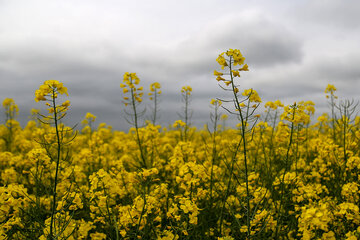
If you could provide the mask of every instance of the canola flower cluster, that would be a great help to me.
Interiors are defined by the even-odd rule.
[[[185,94],[186,95],[190,95],[192,91],[192,87],[190,86],[184,86],[183,88],[182,86],[181,92]]]
[[[287,106],[279,101],[265,103],[265,114],[244,135],[239,134],[239,129],[222,127],[214,120],[214,131],[193,128],[180,119],[168,127],[152,124],[149,120],[143,127],[135,127],[126,132],[116,131],[102,122],[95,129],[92,125],[97,117],[88,112],[83,122],[83,128],[74,139],[75,130],[58,123],[62,131],[60,152],[48,146],[55,142],[55,126],[44,121],[30,120],[23,129],[16,120],[16,115],[10,115],[11,127],[7,122],[0,127],[0,239],[139,239],[211,239],[226,240],[251,238],[256,239],[352,239],[360,239],[360,150],[360,116],[335,116],[321,115],[315,123],[310,120],[315,110],[313,102],[300,102]],[[139,85],[140,81],[135,73],[125,73],[122,86],[125,104],[141,104],[143,90]],[[37,101],[54,101],[58,94],[67,94],[67,90],[59,81],[51,80],[45,82],[35,94]],[[223,67],[244,64],[244,58],[238,50],[230,50],[218,57],[218,61]],[[255,90],[249,89],[241,95],[246,99],[237,111],[242,112],[262,102]],[[3,105],[6,114],[18,111],[13,99],[5,99]],[[68,108],[70,104],[66,102],[58,105],[53,102],[51,116]],[[218,99],[212,99],[210,103],[217,112],[225,103]],[[52,202],[54,181],[54,172],[59,168],[55,198],[57,202]],[[227,116],[216,112],[212,118],[226,121]],[[245,166],[244,147],[241,143],[246,137],[247,143],[246,148],[247,170]],[[189,95],[193,90],[187,86],[182,89],[182,94]],[[330,84],[324,93],[334,94],[334,87]],[[160,85],[153,85],[149,88],[152,93],[160,89]],[[188,138],[181,138],[186,127],[188,132]],[[45,136],[47,141],[39,142],[39,136]],[[59,155],[59,164],[53,157]]]
[[[161,86],[160,83],[157,82],[153,83],[150,85],[150,91],[152,91],[147,94],[151,97],[148,98],[151,100],[153,100],[153,96],[155,95],[156,96],[161,94],[161,89],[160,91]]]
[[[41,101],[45,101],[49,99],[45,98],[49,95],[54,96],[54,98],[57,98],[57,93],[61,94],[65,94],[68,95],[67,90],[67,88],[62,85],[64,84],[56,80],[46,80],[43,85],[41,85],[39,89],[35,91],[35,100],[36,102]]]
[[[137,77],[136,73],[130,73],[126,72],[124,75],[123,79],[123,83],[119,85],[123,90],[124,95],[130,91],[131,95],[131,97],[125,96],[123,97],[125,106],[132,102],[138,102],[138,103],[142,102],[143,91],[143,87],[135,87],[140,83],[140,79]]]

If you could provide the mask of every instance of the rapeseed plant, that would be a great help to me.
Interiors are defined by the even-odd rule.
[[[66,136],[64,135],[70,131],[59,122],[65,117],[70,105],[70,101],[67,100],[59,105],[57,101],[58,96],[64,94],[68,95],[67,88],[63,86],[63,84],[56,80],[48,80],[35,91],[35,102],[46,101],[46,106],[48,106],[48,115],[46,116],[39,113],[41,117],[40,121],[45,124],[53,125],[55,128],[50,130],[51,132],[42,136],[42,144],[46,150],[48,155],[52,162],[55,162],[56,166],[52,189],[51,217],[45,223],[45,225],[49,226],[49,230],[44,230],[47,239],[57,239],[61,236],[66,238],[71,235],[71,231],[68,232],[67,226],[71,221],[71,217],[65,215],[65,220],[59,211],[65,209],[63,208],[58,209],[57,195],[58,197],[57,189],[59,182],[59,171],[61,168],[60,163],[62,158],[61,154],[64,146],[70,142],[73,138],[68,142],[66,142]],[[52,148],[56,151],[53,153]]]
[[[161,87],[160,83],[156,82],[150,85],[150,92],[148,93],[149,97],[150,100],[153,101],[152,112],[151,121],[153,125],[156,125],[156,122],[158,118],[159,104],[159,97],[161,94]]]
[[[247,229],[246,234],[247,238],[251,238],[251,226],[252,210],[250,204],[251,193],[250,193],[248,177],[250,169],[248,167],[248,147],[247,145],[249,140],[247,134],[252,131],[259,116],[253,114],[261,102],[261,99],[256,91],[252,89],[247,89],[242,92],[243,100],[239,94],[239,86],[235,80],[240,76],[240,72],[249,70],[247,64],[245,64],[245,59],[239,49],[229,49],[228,51],[221,53],[217,59],[216,59],[222,70],[227,70],[226,74],[222,72],[214,71],[214,75],[217,76],[216,80],[226,85],[224,86],[220,85],[224,90],[231,91],[233,96],[232,100],[222,101],[225,102],[232,102],[234,106],[234,110],[225,109],[230,113],[237,116],[240,122],[239,124],[241,137],[233,150],[233,154],[229,169],[230,170],[226,193],[223,199],[223,204],[220,216],[219,231],[222,234],[222,226],[223,212],[225,208],[225,203],[230,194],[232,181],[232,177],[236,177],[235,172],[238,151],[242,151],[243,155],[242,157],[244,162],[244,178],[246,185],[246,223]],[[228,79],[225,75],[229,75]]]
[[[139,124],[140,117],[144,115],[145,109],[139,112],[138,105],[142,102],[143,92],[143,87],[136,87],[140,84],[140,80],[135,73],[130,73],[126,72],[124,75],[123,82],[120,86],[123,90],[124,95],[123,100],[124,105],[126,106],[130,105],[131,109],[131,112],[127,112],[125,109],[125,113],[130,116],[130,120],[126,120],[135,127],[136,141],[140,152],[139,167],[147,168],[148,163],[147,162],[146,156],[144,151],[143,142],[139,132],[140,122]],[[127,93],[129,93],[130,97],[126,96]]]
[[[6,147],[6,151],[12,152],[12,141],[13,143],[15,133],[13,132],[15,131],[19,128],[19,124],[16,120],[17,115],[19,110],[17,105],[16,105],[14,100],[10,98],[6,98],[3,102],[3,106],[5,110],[5,112],[6,120],[5,125],[7,129],[7,135],[6,133],[3,139],[5,142]]]
[[[191,96],[192,90],[191,86],[183,86],[181,90],[181,92],[182,100],[184,104],[183,109],[183,113],[181,114],[179,114],[182,119],[183,117],[184,129],[182,136],[183,134],[183,141],[187,141],[189,136],[189,128],[191,124],[192,111],[191,111],[189,106],[191,101]]]

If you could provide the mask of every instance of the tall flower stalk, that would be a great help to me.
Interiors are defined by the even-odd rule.
[[[334,94],[337,89],[336,88],[334,85],[328,84],[325,90],[326,98],[331,100],[330,101],[329,104],[331,108],[331,121],[332,133],[333,141],[336,142],[336,123],[337,121],[335,111],[336,99],[338,99],[338,97]]]
[[[191,123],[190,122],[192,116],[192,112],[189,108],[190,103],[191,99],[192,88],[189,86],[183,86],[181,90],[182,101],[184,102],[183,113],[179,116],[183,118],[185,124],[184,129],[184,139],[182,139],[186,142],[188,140],[188,136],[189,128]]]
[[[235,81],[236,77],[240,77],[240,71],[248,71],[248,65],[244,64],[245,58],[238,49],[229,49],[229,50],[220,54],[217,60],[222,70],[227,70],[225,73],[223,72],[214,71],[214,75],[218,78],[215,79],[220,82],[220,87],[225,90],[232,92],[233,98],[232,100],[221,100],[224,102],[232,102],[235,109],[233,110],[226,108],[225,109],[230,113],[237,116],[240,122],[240,140],[236,145],[233,154],[231,162],[229,166],[229,178],[226,189],[226,193],[223,202],[223,206],[221,212],[219,230],[221,234],[222,228],[223,213],[226,201],[232,187],[232,181],[234,173],[235,168],[238,157],[238,151],[242,148],[242,152],[244,163],[244,180],[246,184],[246,216],[247,238],[251,238],[251,220],[252,212],[250,202],[251,194],[249,188],[249,177],[248,154],[247,144],[248,142],[247,135],[253,128],[259,115],[255,115],[254,113],[261,101],[261,100],[256,91],[252,89],[245,90],[242,94],[243,98],[239,93],[239,86]]]
[[[123,79],[123,83],[120,84],[120,86],[123,90],[124,97],[123,98],[123,102],[125,106],[129,106],[131,110],[129,111],[125,110],[125,113],[131,118],[126,120],[135,127],[136,140],[140,153],[140,166],[143,168],[148,168],[146,159],[145,150],[142,139],[139,132],[140,125],[139,120],[140,122],[140,117],[144,115],[145,110],[141,111],[138,110],[139,105],[142,101],[143,93],[143,87],[137,87],[140,83],[140,79],[137,77],[136,73],[131,73],[125,72]],[[130,96],[127,95],[130,94]]]
[[[158,115],[159,107],[159,97],[161,93],[161,89],[160,91],[161,86],[160,83],[156,82],[150,85],[150,92],[148,93],[150,101],[152,101],[153,102],[152,111],[151,121],[153,125],[156,125],[156,122],[159,117]]]
[[[6,120],[6,126],[8,130],[8,134],[6,138],[4,139],[6,143],[6,150],[10,152],[12,151],[12,143],[14,136],[14,125],[16,117],[18,114],[18,106],[16,105],[14,100],[10,98],[6,98],[3,102],[3,106],[5,110]]]
[[[46,115],[39,114],[41,117],[40,121],[45,124],[49,124],[54,126],[55,132],[55,156],[48,151],[50,159],[56,162],[56,166],[54,180],[52,195],[51,211],[50,232],[48,238],[52,239],[56,239],[59,234],[54,231],[56,231],[55,220],[55,215],[57,207],[57,188],[61,157],[61,153],[63,145],[63,132],[59,126],[61,119],[65,117],[67,111],[70,105],[70,101],[66,101],[59,105],[57,101],[58,96],[64,94],[68,95],[66,86],[65,88],[62,83],[61,83],[56,80],[47,80],[41,85],[39,89],[35,91],[35,102],[44,101],[48,107],[48,111],[49,115],[45,116]],[[52,143],[46,142],[45,137],[43,144],[48,147]]]

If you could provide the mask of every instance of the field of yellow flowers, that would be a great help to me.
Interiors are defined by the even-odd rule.
[[[360,174],[360,117],[356,115],[356,104],[350,101],[338,101],[335,94],[336,88],[329,84],[324,92],[330,104],[330,113],[321,115],[315,122],[309,121],[315,110],[313,102],[299,102],[286,106],[279,101],[264,103],[265,113],[258,113],[261,97],[252,89],[241,90],[237,82],[241,72],[249,70],[239,50],[230,49],[218,56],[219,69],[213,72],[221,87],[229,92],[229,99],[212,99],[211,123],[205,129],[197,129],[190,124],[190,99],[193,91],[188,85],[181,90],[184,106],[181,120],[177,120],[172,126],[161,126],[156,124],[161,87],[159,83],[152,84],[147,98],[135,73],[126,73],[120,86],[127,120],[133,126],[128,133],[114,130],[106,124],[100,124],[94,129],[96,117],[90,113],[86,114],[79,131],[63,124],[61,119],[68,118],[67,111],[71,106],[69,101],[60,101],[59,95],[67,96],[67,89],[62,83],[55,80],[45,81],[35,93],[35,101],[46,104],[48,112],[42,113],[38,110],[32,110],[32,120],[22,129],[16,119],[18,109],[13,99],[7,98],[3,101],[6,122],[0,126],[0,239],[167,239],[227,239],[360,239]],[[146,99],[152,103],[150,119],[145,119],[142,105]],[[234,128],[225,127],[227,117],[238,119],[238,125]],[[228,115],[220,115],[220,109]]]

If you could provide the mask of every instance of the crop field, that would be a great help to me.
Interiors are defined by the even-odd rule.
[[[279,101],[263,103],[255,89],[242,89],[240,85],[240,73],[250,70],[240,50],[230,49],[218,56],[219,69],[215,70],[213,82],[228,92],[228,99],[219,99],[214,96],[211,105],[210,123],[202,129],[197,129],[191,125],[190,103],[193,88],[185,86],[179,92],[183,97],[181,117],[170,126],[158,126],[159,100],[161,96],[161,85],[157,83],[144,87],[135,73],[125,73],[118,92],[122,97],[126,119],[132,126],[128,132],[117,131],[105,124],[96,125],[96,116],[88,112],[78,130],[63,124],[63,120],[72,117],[67,112],[71,107],[66,86],[55,80],[46,80],[35,93],[35,101],[39,108],[46,105],[47,111],[32,110],[31,118],[23,129],[17,120],[18,107],[13,99],[6,98],[3,102],[5,124],[0,125],[0,239],[162,239],[166,240],[187,239],[217,239],[221,240],[242,239],[360,239],[360,122],[356,101],[337,99],[335,86],[328,84],[323,97],[329,102],[329,113],[314,117],[315,107],[312,101],[296,102],[290,105],[285,105]],[[143,113],[145,101],[152,107],[145,110],[152,116],[147,118]],[[230,118],[238,121],[236,127],[227,127]],[[260,113],[260,105],[266,110]]]

